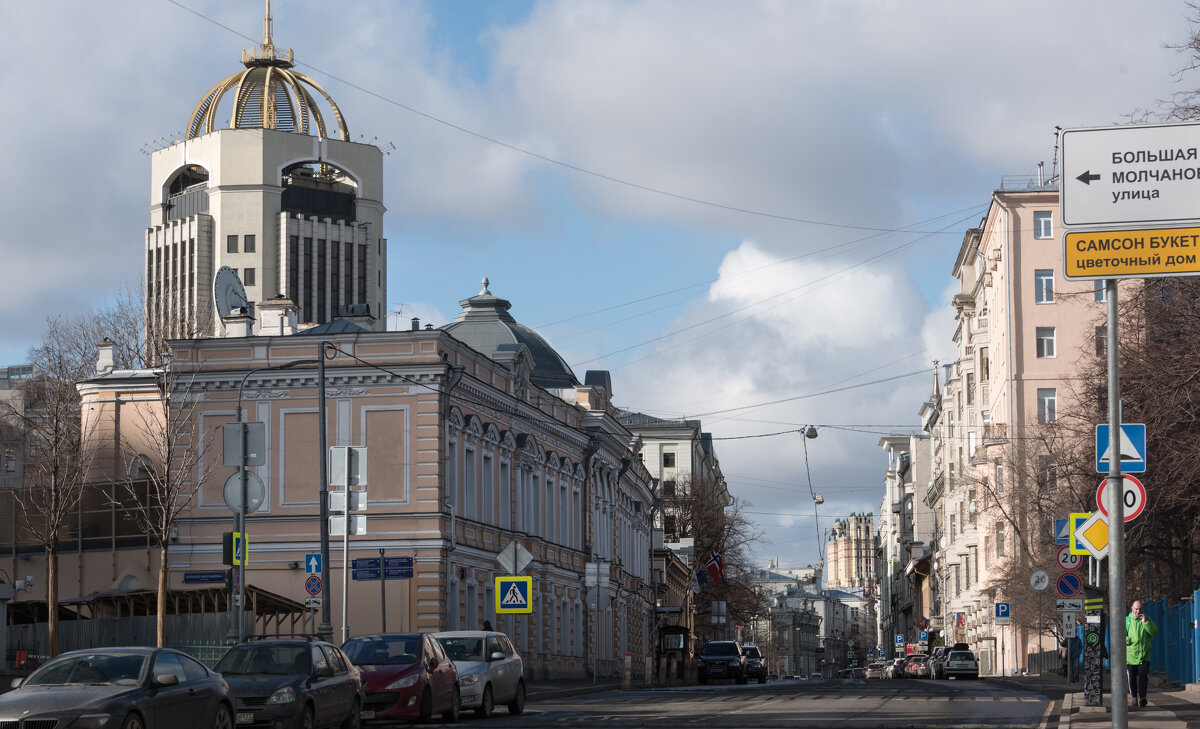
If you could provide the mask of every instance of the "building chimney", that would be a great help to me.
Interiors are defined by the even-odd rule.
[[[417,317],[412,317],[411,322],[411,331],[420,331],[420,319]]]
[[[258,305],[261,321],[259,336],[286,336],[297,333],[298,323],[298,307],[289,299],[280,294],[273,298]]]
[[[98,351],[97,360],[95,370],[96,375],[105,375],[111,373],[115,368],[115,343],[110,339],[106,337],[97,345]]]
[[[250,314],[248,307],[236,307],[227,315],[221,317],[225,327],[225,338],[231,338],[248,337],[252,335],[252,330],[254,319]]]

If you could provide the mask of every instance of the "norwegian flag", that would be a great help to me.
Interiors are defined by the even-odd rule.
[[[719,548],[714,546],[705,564],[705,568],[711,577],[714,584],[719,584],[724,579],[723,570],[723,564]]]

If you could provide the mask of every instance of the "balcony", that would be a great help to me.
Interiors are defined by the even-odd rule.
[[[1006,443],[1008,440],[1008,423],[994,423],[983,426],[983,445],[994,445]]]

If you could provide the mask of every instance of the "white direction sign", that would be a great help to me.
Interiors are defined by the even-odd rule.
[[[1072,571],[1078,569],[1082,563],[1081,556],[1070,552],[1069,546],[1064,546],[1059,548],[1057,555],[1057,561],[1059,565],[1063,570]]]
[[[512,541],[497,555],[496,560],[506,571],[509,575],[516,575],[524,570],[532,559],[532,554],[517,541]]]
[[[1063,621],[1063,635],[1074,635],[1076,631],[1076,616],[1075,612],[1064,612],[1062,617]]]
[[[1038,570],[1033,572],[1030,578],[1030,584],[1033,589],[1039,592],[1046,589],[1050,583],[1048,574],[1042,570]]]
[[[1056,608],[1058,612],[1077,612],[1084,610],[1084,602],[1083,598],[1061,598],[1056,600]]]
[[[1200,195],[1200,123],[1180,123],[1068,129],[1062,132],[1061,218],[1064,226],[1088,226],[1176,222],[1200,218],[1196,202]]]
[[[1141,481],[1131,475],[1123,475],[1123,521],[1128,522],[1140,515],[1145,508],[1147,497],[1145,488]],[[1096,497],[1098,506],[1105,517],[1108,517],[1106,488],[1109,479],[1104,479],[1098,488]]]

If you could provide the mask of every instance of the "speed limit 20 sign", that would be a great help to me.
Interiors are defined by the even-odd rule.
[[[1145,508],[1147,497],[1145,488],[1141,481],[1131,475],[1123,475],[1123,521],[1128,522],[1140,515]],[[1108,515],[1106,489],[1109,479],[1104,479],[1098,488],[1096,497],[1098,506],[1106,518]]]
[[[1057,561],[1060,567],[1065,570],[1070,571],[1077,570],[1082,563],[1081,556],[1070,552],[1069,546],[1064,546],[1059,549],[1057,556]]]

